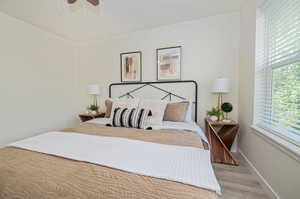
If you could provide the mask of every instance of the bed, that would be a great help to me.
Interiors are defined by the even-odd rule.
[[[101,198],[110,199],[125,198],[123,199],[146,198],[201,199],[217,199],[218,191],[197,186],[177,180],[154,176],[144,175],[140,173],[131,172],[111,166],[98,164],[84,160],[61,156],[54,153],[46,153],[19,147],[18,144],[13,144],[4,148],[0,149],[0,199],[9,199],[20,198],[24,199],[57,198],[71,199],[82,198],[97,199]],[[155,144],[162,147],[170,147],[183,148],[197,150],[208,150],[204,134],[198,126],[194,123],[185,126],[179,123],[166,122],[158,127],[153,126],[152,130],[129,128],[109,127],[104,124],[108,123],[103,119],[96,119],[85,123],[81,123],[71,128],[62,130],[59,135],[70,136],[78,135],[80,140],[83,136],[94,139],[101,138],[119,139],[116,141],[133,142],[146,145],[148,143]],[[78,146],[78,151],[82,151],[81,144],[82,140],[72,147]],[[207,160],[205,164],[211,166]],[[77,149],[73,148],[71,153]],[[89,154],[96,155],[89,151]],[[138,161],[131,158],[131,161]],[[19,144],[24,144],[21,140]]]

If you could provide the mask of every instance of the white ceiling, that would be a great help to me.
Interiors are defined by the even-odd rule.
[[[90,6],[85,0],[80,0],[72,6],[66,4],[67,0],[0,0],[0,11],[51,32],[69,39],[78,41],[82,41],[98,39],[103,39],[122,34],[145,29],[197,19],[204,17],[226,13],[238,11],[243,0],[104,0],[99,7]]]

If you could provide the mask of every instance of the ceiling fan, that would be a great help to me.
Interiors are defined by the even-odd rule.
[[[99,5],[99,1],[101,0],[87,0],[88,2],[95,6]],[[68,0],[68,3],[71,4],[75,3],[77,0]]]

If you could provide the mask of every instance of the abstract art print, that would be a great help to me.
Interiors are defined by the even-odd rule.
[[[157,49],[157,80],[161,81],[176,80],[180,80],[181,78],[181,46],[164,48]]]
[[[120,57],[121,65],[121,82],[138,82],[142,81],[142,54],[139,50],[138,52],[135,52],[121,53]]]

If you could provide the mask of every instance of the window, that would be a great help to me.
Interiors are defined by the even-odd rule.
[[[300,0],[266,0],[262,6],[258,9],[257,18],[256,56],[255,89],[255,98],[254,125],[263,128],[280,136],[299,146],[300,146]]]

